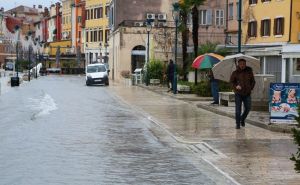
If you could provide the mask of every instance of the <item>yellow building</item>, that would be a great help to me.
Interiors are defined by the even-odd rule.
[[[260,58],[261,62],[261,74],[271,74],[275,76],[275,82],[299,82],[300,68],[295,68],[298,62],[300,67],[300,55],[291,55],[291,53],[297,53],[296,51],[300,50],[300,0],[250,0],[248,1],[244,1],[243,6],[242,39],[243,47],[243,51],[247,54]]]
[[[84,35],[85,45],[84,43],[85,48],[86,64],[103,61],[107,62],[101,59],[103,59],[108,55],[107,52],[107,41],[109,34],[108,20],[109,12],[109,5],[111,0],[86,0],[86,7],[85,5],[86,13],[86,18]]]
[[[71,29],[72,25],[71,6],[73,4],[73,0],[62,0],[62,40],[67,40],[71,38]]]

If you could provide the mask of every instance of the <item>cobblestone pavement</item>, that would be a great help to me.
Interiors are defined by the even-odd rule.
[[[169,134],[180,143],[185,143],[190,150],[213,166],[227,175],[235,179],[241,184],[299,184],[300,180],[300,175],[294,171],[294,163],[289,160],[291,153],[295,153],[296,147],[293,142],[291,135],[288,133],[275,132],[262,128],[264,124],[268,129],[268,113],[264,112],[252,112],[246,123],[246,127],[239,130],[235,130],[235,120],[231,117],[234,110],[232,108],[215,106],[210,105],[210,98],[200,98],[193,95],[177,94],[168,93],[165,88],[157,87],[151,87],[125,86],[122,84],[112,84],[110,87],[117,96],[122,99],[138,111],[144,112],[145,115]],[[259,123],[258,127],[251,124]],[[217,110],[220,113],[216,114]]]

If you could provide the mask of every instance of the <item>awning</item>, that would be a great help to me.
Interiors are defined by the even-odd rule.
[[[300,58],[300,44],[290,44],[283,46],[282,53],[282,58]]]

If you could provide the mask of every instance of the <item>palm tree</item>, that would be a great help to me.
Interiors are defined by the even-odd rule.
[[[182,0],[179,2],[180,8],[180,20],[181,18],[180,28],[182,36],[182,49],[183,67],[183,78],[184,76],[183,80],[187,81],[187,77],[188,59],[187,48],[188,40],[189,28],[188,30],[187,23],[188,19],[189,7],[185,2],[187,0]]]
[[[189,1],[188,3],[191,8],[192,16],[192,26],[193,24],[192,31],[193,39],[194,49],[194,53],[195,59],[198,55],[198,35],[199,23],[199,19],[198,6],[204,4],[202,3],[206,1],[204,0],[187,0]],[[195,84],[197,84],[197,69],[195,69]]]

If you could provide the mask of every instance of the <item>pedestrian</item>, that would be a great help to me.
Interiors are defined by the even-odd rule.
[[[167,67],[167,71],[168,87],[169,88],[168,92],[173,90],[174,74],[175,67],[174,63],[172,59],[171,58]],[[171,82],[171,86],[170,84]]]
[[[211,93],[213,97],[213,102],[210,104],[219,104],[219,89],[218,80],[214,78],[214,76],[212,71],[211,68],[208,72],[208,76],[210,83],[211,89]]]
[[[231,75],[230,80],[233,90],[235,94],[235,113],[236,125],[236,129],[240,129],[240,126],[244,127],[245,125],[245,120],[250,111],[251,107],[251,92],[253,89],[255,85],[255,81],[252,69],[251,67],[246,66],[246,60],[244,59],[239,59],[238,61],[237,68]],[[244,106],[244,110],[242,114],[241,115],[242,102]]]

